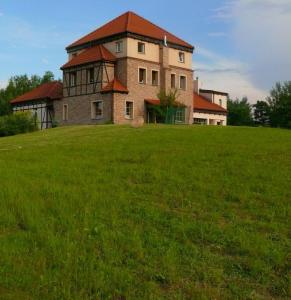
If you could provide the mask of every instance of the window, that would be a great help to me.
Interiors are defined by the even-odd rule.
[[[63,107],[63,121],[68,121],[68,104],[64,104]]]
[[[76,72],[70,72],[70,76],[69,74],[70,78],[69,76],[70,86],[72,87],[76,86],[76,82],[77,74]]]
[[[99,101],[95,101],[91,103],[91,118],[94,119],[102,119],[103,117],[103,101],[101,100]]]
[[[116,53],[118,53],[122,52],[122,48],[123,42],[121,41],[117,42],[116,43]]]
[[[131,101],[126,101],[125,106],[125,117],[128,119],[133,119],[133,102]]]
[[[152,70],[152,85],[156,85],[156,87],[159,83],[159,72],[155,70]]]
[[[223,100],[219,99],[219,105],[222,106],[222,101]]]
[[[140,53],[144,54],[145,52],[145,43],[139,42],[138,43],[138,53]]]
[[[171,74],[171,88],[174,89],[176,88],[176,75],[175,74]]]
[[[180,108],[176,111],[175,122],[176,123],[184,123],[185,121],[185,110],[184,108]]]
[[[143,68],[139,68],[139,83],[142,84],[146,84],[146,69]]]
[[[179,84],[180,89],[185,90],[186,90],[186,76],[180,76],[180,86]]]
[[[193,123],[194,124],[203,125],[207,125],[207,119],[199,118],[194,118]]]
[[[179,62],[184,63],[185,61],[185,53],[181,52],[179,52]]]
[[[77,51],[76,53],[72,53],[72,58],[76,57],[78,55]]]
[[[87,83],[93,83],[94,81],[94,68],[91,68],[87,69]]]

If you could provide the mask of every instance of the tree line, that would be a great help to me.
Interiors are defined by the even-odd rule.
[[[47,71],[43,76],[34,75],[30,76],[24,75],[14,76],[10,78],[8,84],[6,88],[0,89],[0,116],[9,115],[11,111],[10,101],[23,94],[30,91],[44,83],[51,82],[55,80],[55,76],[51,71]]]
[[[270,94],[265,101],[259,100],[253,105],[251,105],[246,97],[241,99],[232,100],[228,100],[228,124],[236,126],[265,126],[287,128],[291,129],[291,81],[287,81],[283,83],[276,83],[275,87],[271,90]]]

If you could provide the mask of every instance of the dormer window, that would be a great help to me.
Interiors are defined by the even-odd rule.
[[[118,41],[117,43],[116,41],[116,53],[121,53],[122,51],[123,42],[122,41]]]
[[[138,43],[138,53],[144,54],[145,52],[145,43],[139,42]]]
[[[183,52],[179,52],[179,61],[180,63],[184,63],[185,61],[185,53]]]

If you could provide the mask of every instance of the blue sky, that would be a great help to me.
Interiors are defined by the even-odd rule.
[[[65,48],[70,43],[128,10],[134,11],[144,17],[182,38],[196,47],[193,57],[193,67],[195,71],[195,76],[199,76],[202,87],[216,89],[229,92],[232,97],[248,96],[251,101],[264,98],[276,81],[291,80],[291,0],[236,0],[232,1],[214,0],[209,1],[197,0],[185,0],[181,2],[158,0],[139,1],[135,0],[109,0],[105,1],[91,0],[76,1],[60,0],[41,1],[31,0],[22,1],[16,0],[0,0],[0,87],[5,86],[9,77],[19,74],[42,74],[47,70],[53,71],[57,77],[61,77],[60,66],[65,63],[67,58]]]

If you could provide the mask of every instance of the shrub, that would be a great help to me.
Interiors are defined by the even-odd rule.
[[[32,114],[31,112],[16,112],[18,113],[11,114],[6,116],[0,117],[0,137],[15,135],[17,134],[31,132],[38,130],[35,118]]]

